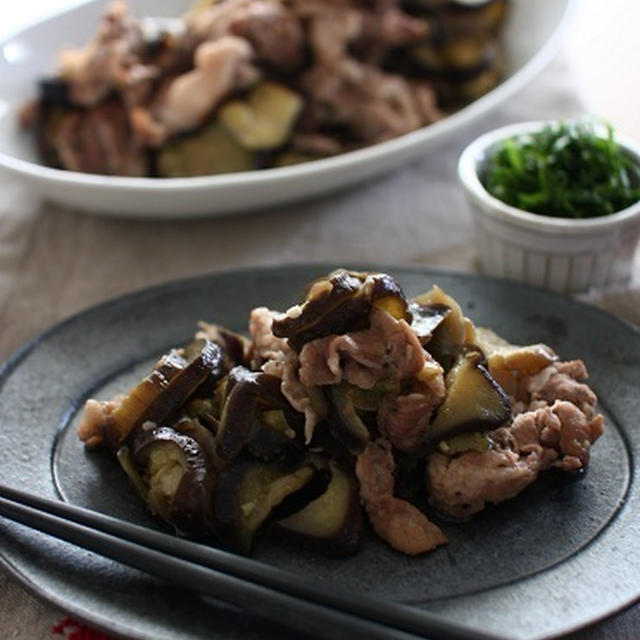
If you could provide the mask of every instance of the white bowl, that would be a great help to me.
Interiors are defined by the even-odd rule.
[[[0,165],[28,183],[32,191],[47,199],[84,210],[123,216],[168,217],[224,215],[240,211],[266,207],[316,195],[363,181],[423,154],[431,153],[454,134],[530,81],[545,65],[556,51],[575,0],[513,0],[504,33],[507,67],[504,81],[492,91],[456,113],[434,124],[387,142],[349,153],[296,166],[213,176],[178,179],[129,178],[101,176],[51,169],[39,163],[31,137],[17,129],[15,113],[19,106],[35,95],[37,79],[54,72],[57,53],[64,44],[81,45],[87,41],[107,1],[94,0],[32,26],[0,44]],[[180,15],[193,0],[129,0],[132,11],[139,15]]]
[[[508,205],[488,193],[478,177],[481,167],[497,144],[509,137],[540,131],[548,122],[541,121],[516,124],[494,130],[478,138],[463,151],[458,164],[458,175],[471,208],[476,226],[481,266],[486,273],[539,286],[563,293],[578,293],[623,284],[629,281],[633,259],[640,237],[640,201],[625,209],[610,215],[586,219],[559,218],[530,213]],[[627,139],[615,137],[619,146],[640,163],[640,146]]]

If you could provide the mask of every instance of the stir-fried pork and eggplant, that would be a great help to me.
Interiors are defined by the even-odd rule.
[[[41,156],[48,165],[69,170],[112,175],[172,177],[197,176],[288,165],[329,156],[387,140],[431,123],[487,92],[499,82],[504,62],[499,37],[507,0],[488,0],[474,4],[437,0],[204,0],[182,17],[172,20],[133,17],[122,0],[110,4],[90,41],[82,48],[61,51],[58,76],[40,82],[38,100],[22,110],[22,122],[35,130]]]
[[[88,446],[110,448],[149,509],[180,532],[248,554],[258,537],[272,535],[330,554],[351,554],[359,550],[367,518],[377,535],[398,551],[414,556],[446,543],[446,534],[426,513],[440,520],[468,518],[488,505],[513,498],[548,468],[575,473],[587,468],[591,446],[603,432],[603,417],[596,412],[596,396],[586,384],[587,370],[581,360],[563,361],[546,344],[516,346],[465,318],[458,303],[438,287],[408,301],[397,281],[387,274],[338,270],[310,284],[301,302],[284,312],[258,307],[250,313],[248,338],[216,325],[202,323],[192,342],[163,356],[148,375],[125,394],[108,401],[88,400],[77,433]]]

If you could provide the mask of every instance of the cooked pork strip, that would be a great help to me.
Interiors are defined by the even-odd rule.
[[[423,443],[429,428],[429,424],[435,410],[443,400],[445,395],[444,383],[440,385],[435,385],[431,387],[424,385],[421,393],[416,392],[403,395],[397,395],[388,394],[382,400],[377,416],[377,424],[381,434],[386,438],[398,449],[405,451],[411,451],[417,448]]]
[[[119,395],[110,401],[98,401],[94,399],[90,399],[86,401],[80,421],[77,428],[77,434],[80,440],[85,443],[88,447],[96,447],[103,444],[107,433],[111,425],[113,412],[121,403],[123,396]]]
[[[308,386],[335,384],[344,381],[364,389],[369,389],[382,379],[404,380],[419,376],[425,368],[442,370],[422,347],[408,324],[403,320],[397,320],[385,311],[374,309],[370,315],[370,328],[345,334],[328,336],[311,341],[304,345],[300,353],[300,377],[303,383]]]
[[[91,107],[107,96],[113,88],[125,86],[130,83],[129,74],[132,69],[137,73],[136,66],[140,64],[140,57],[145,45],[139,20],[130,15],[124,2],[119,0],[111,3],[100,22],[93,38],[83,49],[66,49],[61,52],[59,59],[61,76],[69,83],[71,98],[78,104]]]
[[[397,498],[393,494],[395,465],[390,443],[382,438],[374,442],[370,442],[362,453],[358,456],[355,469],[360,487],[360,495],[372,525],[377,534],[397,550],[408,555],[415,555],[427,552],[447,542],[446,536],[437,525],[429,521],[425,514],[407,501]]]
[[[188,14],[186,19],[189,36],[197,43],[218,39],[227,35],[234,35],[246,39],[254,48],[258,57],[277,69],[289,72],[295,69],[303,62],[304,56],[305,34],[298,16],[279,2],[264,0],[228,0]]]
[[[276,336],[272,332],[272,322],[278,314],[262,306],[251,311],[249,329],[252,342],[252,363],[254,367],[260,367],[263,371],[282,379],[281,391],[293,408],[305,415],[305,437],[307,444],[311,440],[315,426],[322,417],[317,405],[313,400],[313,392],[300,380],[299,369],[300,365],[298,356],[288,344],[287,340]]]
[[[195,68],[168,81],[157,97],[149,108],[150,117],[155,121],[157,128],[151,137],[145,140],[146,144],[158,146],[163,143],[170,135],[191,130],[201,125],[220,102],[234,90],[248,86],[258,79],[259,73],[251,63],[254,51],[248,41],[234,36],[225,36],[215,41],[205,42],[197,47],[194,58]],[[137,131],[140,136],[145,135],[146,129],[142,128]]]
[[[588,375],[585,365],[580,359],[572,361],[555,363],[544,369],[538,374],[530,378],[527,387],[533,402],[540,401],[550,403],[558,399],[567,400],[575,405],[589,418],[593,417],[597,400],[596,395],[583,381],[587,379]]]
[[[588,466],[590,447],[602,433],[603,417],[598,415],[590,419],[575,405],[565,400],[556,400],[553,405],[533,410],[517,415],[510,426],[500,428],[487,434],[492,447],[487,451],[468,451],[452,458],[440,453],[434,453],[429,457],[427,471],[427,483],[431,503],[443,512],[456,517],[466,517],[483,509],[487,503],[497,503],[512,498],[535,480],[539,472],[552,466],[567,471],[576,471]]]

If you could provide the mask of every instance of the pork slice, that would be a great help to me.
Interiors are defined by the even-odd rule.
[[[393,475],[395,466],[390,443],[382,438],[374,442],[370,442],[362,453],[357,458],[355,471],[360,485],[360,495],[375,532],[393,548],[408,555],[415,555],[427,552],[447,542],[447,538],[438,526],[433,523],[414,505],[393,495],[394,483]]]
[[[145,45],[139,20],[129,14],[125,3],[118,0],[109,5],[98,25],[95,35],[85,47],[80,49],[64,49],[59,56],[60,74],[69,83],[72,100],[76,103],[85,106],[91,106],[96,104],[108,95],[113,88],[118,88],[127,81],[129,69],[139,63]]]
[[[425,110],[426,102],[424,92],[417,92],[409,81],[403,77],[383,72],[375,66],[362,63],[353,58],[343,58],[339,65],[330,66],[323,63],[316,63],[303,74],[301,85],[306,93],[308,113],[314,114],[316,127],[333,126],[345,127],[359,144],[370,144],[386,140],[409,132],[427,123],[424,119],[425,114],[430,118],[435,112],[430,108]]]
[[[304,432],[306,445],[310,443],[316,426],[324,417],[323,402],[314,389],[303,384],[299,375],[299,363],[297,355],[292,350],[286,358],[282,372],[281,392],[287,399],[294,409],[304,414],[305,418]],[[268,362],[263,368],[268,373]]]
[[[442,368],[422,347],[408,324],[403,320],[397,320],[385,311],[374,309],[371,313],[371,327],[367,329],[342,335],[332,335],[311,341],[304,345],[300,353],[300,367],[299,376],[301,383],[307,387],[312,387],[336,384],[344,381],[363,389],[372,389],[380,380],[392,380],[411,387],[409,392],[401,395],[389,394],[383,397],[377,419],[381,434],[401,450],[413,450],[423,442],[429,423],[435,409],[444,399],[446,392]]]
[[[566,401],[557,401],[550,407],[561,423],[561,428],[559,436],[559,448],[563,457],[554,465],[564,470],[576,470],[588,467],[591,445],[603,434],[603,417],[599,415],[589,417],[574,404]]]
[[[512,422],[509,426],[499,428],[491,432],[488,436],[491,443],[506,451],[511,451],[520,456],[534,452],[540,461],[540,470],[549,468],[559,458],[559,445],[562,426],[560,419],[554,414],[550,407],[546,406],[536,410],[531,410],[515,416]]]
[[[429,456],[427,468],[427,483],[430,502],[440,511],[456,518],[465,518],[484,509],[487,503],[497,503],[513,498],[537,478],[541,465],[540,455],[534,449],[526,456],[522,456],[511,450],[495,449],[486,451],[468,451],[456,457],[450,457],[437,452]]]
[[[517,415],[510,426],[499,429],[489,434],[491,440],[520,454],[526,453],[534,448],[539,448],[542,452],[542,468],[545,469],[553,465],[568,470],[588,467],[590,447],[603,434],[603,419],[601,415],[589,418],[573,403],[563,400],[557,400],[550,407],[549,405]]]
[[[163,144],[171,135],[192,130],[201,125],[222,100],[235,90],[248,86],[259,77],[259,73],[252,63],[254,52],[248,40],[231,35],[227,35],[216,40],[204,42],[197,47],[194,56],[194,68],[182,74],[167,80],[154,99],[152,104],[147,107],[137,107],[135,113],[135,122],[139,125],[136,132],[147,145],[156,146]]]
[[[249,322],[249,330],[251,341],[250,355],[253,368],[258,368],[269,360],[277,368],[284,364],[285,359],[292,351],[288,344],[286,339],[275,336],[272,331],[273,320],[280,314],[265,307],[258,307],[251,310]],[[275,373],[272,369],[269,373],[282,377],[282,373]]]
[[[583,412],[588,419],[594,418],[597,398],[594,392],[583,382],[588,376],[584,363],[580,360],[554,363],[529,379],[528,389],[532,403],[541,401],[551,404],[557,400],[563,400],[571,402]]]
[[[407,394],[399,395],[387,394],[382,401],[377,416],[377,422],[381,435],[388,439],[396,448],[405,451],[413,451],[423,443],[429,427],[430,422],[435,410],[445,398],[446,388],[442,374],[414,383],[415,390]]]
[[[302,64],[304,57],[305,35],[300,21],[294,13],[288,10],[279,3],[255,0],[248,5],[239,8],[235,13],[230,15],[230,33],[244,38],[250,42],[254,48],[258,57],[280,70],[291,72]]]
[[[427,355],[408,324],[403,320],[397,320],[385,311],[374,309],[370,315],[371,328],[341,335],[334,335],[316,339],[304,345],[300,354],[300,378],[305,385],[314,386],[339,383],[344,380],[363,389],[370,389],[382,378],[392,378],[398,380],[408,379],[420,375],[427,364]]]
[[[467,451],[456,457],[450,458],[439,453],[432,454],[428,459],[427,480],[431,501],[440,510],[456,517],[468,516],[483,509],[486,503],[496,503],[512,498],[537,478],[538,472],[554,467],[567,471],[577,471],[588,467],[591,446],[603,433],[603,419],[601,415],[589,418],[572,402],[559,400],[550,405],[516,415],[509,427],[502,427],[487,434],[492,448],[487,451]]]
[[[77,434],[80,440],[85,443],[88,447],[92,448],[100,446],[104,444],[107,433],[112,428],[113,422],[112,413],[121,405],[124,395],[118,395],[111,400],[107,401],[100,401],[93,399],[86,400],[84,410],[77,428]]]
[[[307,444],[311,441],[315,427],[320,421],[324,417],[320,402],[313,390],[302,382],[300,376],[300,363],[297,355],[288,344],[286,339],[275,336],[272,332],[272,325],[274,318],[279,314],[264,307],[259,307],[251,310],[250,317],[249,330],[251,338],[251,363],[254,368],[260,368],[266,373],[281,378],[281,391],[293,408],[305,415],[305,437]]]

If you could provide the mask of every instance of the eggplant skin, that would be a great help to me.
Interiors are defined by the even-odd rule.
[[[492,431],[509,420],[511,416],[511,405],[508,396],[485,367],[483,355],[477,347],[469,347],[468,351],[462,353],[446,377],[447,395],[430,425],[427,435],[427,443],[436,443],[464,433]]]
[[[146,497],[147,505],[151,511],[175,527],[177,532],[184,535],[209,536],[212,522],[212,503],[216,480],[216,471],[209,455],[196,439],[167,426],[163,426],[138,433],[132,448],[132,458],[147,488]]]
[[[224,357],[220,346],[208,340],[201,340],[198,348],[187,361],[179,350],[173,350],[159,361],[152,372],[127,393],[119,404],[114,409],[105,425],[101,427],[103,440],[115,452],[140,430],[145,423],[160,425],[168,423],[179,414],[185,404],[199,389],[213,386],[214,382],[225,374]]]
[[[248,452],[254,457],[269,462],[293,463],[304,452],[304,440],[302,436],[302,424],[298,423],[298,429],[293,429],[283,409],[260,411],[253,427],[251,435],[246,445]]]
[[[353,322],[354,317],[365,318],[370,308],[366,301],[356,296],[361,288],[361,281],[346,271],[329,277],[326,281],[326,286],[322,286],[323,280],[315,283],[302,306],[299,314],[290,314],[274,320],[272,327],[275,336],[287,338],[291,347],[299,351],[305,343],[322,336],[346,331],[347,323]]]
[[[363,536],[363,513],[360,505],[358,484],[353,474],[340,468],[334,461],[330,462],[331,479],[325,492],[296,513],[273,523],[270,528],[271,535],[297,546],[302,546],[310,550],[330,555],[343,556],[355,554],[361,545]]]
[[[469,328],[459,304],[451,297],[435,285],[430,291],[415,298],[411,303],[409,308],[418,317],[429,308],[442,311],[442,316],[439,322],[433,326],[428,337],[423,335],[421,341],[423,346],[441,365],[447,371],[451,368],[458,357],[466,341],[470,343],[475,336]],[[444,311],[445,307],[449,309],[448,313]]]
[[[304,464],[292,470],[273,463],[267,463],[242,457],[235,460],[219,475],[214,498],[214,529],[220,542],[235,551],[246,554],[250,553],[257,533],[273,515],[274,510],[281,518],[282,512],[277,512],[278,507],[286,506],[286,501],[297,508],[317,497],[318,487],[312,481],[318,470],[312,464]]]
[[[260,371],[251,371],[240,365],[230,371],[227,380],[225,397],[222,409],[216,443],[218,455],[224,460],[230,461],[237,457],[246,446],[250,445],[257,457],[268,459],[287,459],[296,454],[301,446],[303,417],[292,408],[280,391],[280,379]],[[278,433],[265,422],[265,415],[271,410],[281,411],[292,432],[292,437],[287,437],[286,433]],[[279,442],[281,450],[277,448]]]
[[[329,411],[329,422],[332,434],[350,453],[355,454],[362,452],[370,440],[369,430],[357,412],[349,391],[349,385],[343,384],[329,385],[326,389]]]
[[[302,305],[295,307],[284,316],[274,320],[272,327],[274,335],[288,339],[289,344],[295,351],[300,351],[305,343],[318,338],[333,334],[339,334],[368,327],[369,314],[372,308],[384,309],[397,319],[410,320],[406,298],[398,282],[388,274],[384,274],[338,270],[327,277],[316,281],[312,284]]]

